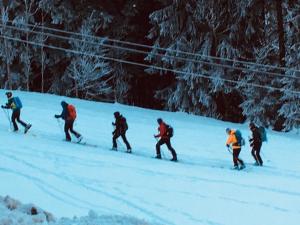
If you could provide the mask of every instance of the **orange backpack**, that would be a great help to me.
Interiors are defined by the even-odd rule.
[[[76,110],[74,106],[69,104],[68,107],[69,119],[75,120],[77,115],[76,112]]]

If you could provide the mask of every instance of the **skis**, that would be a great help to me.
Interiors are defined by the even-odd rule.
[[[181,161],[178,160],[178,158],[176,161],[171,159],[170,160],[162,158],[158,158],[154,156],[151,158],[158,160],[167,161],[176,163]]]
[[[118,151],[117,149],[113,148],[109,149],[112,151],[118,152],[122,152],[125,153],[132,154],[132,150],[122,151]]]
[[[68,141],[64,139],[63,141],[67,142],[68,143],[76,144],[85,146],[97,148],[99,146],[95,144],[93,144],[87,143],[87,142],[82,139],[84,138],[81,138],[76,141]]]
[[[70,142],[73,143],[86,146],[91,147],[97,148],[99,146],[95,144],[91,144],[84,141],[80,142]]]

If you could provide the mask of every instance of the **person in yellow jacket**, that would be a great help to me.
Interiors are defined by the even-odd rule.
[[[239,157],[239,155],[241,151],[241,147],[239,143],[238,142],[237,138],[235,134],[236,131],[229,128],[228,129],[227,127],[226,132],[228,135],[227,142],[226,140],[226,145],[229,149],[230,145],[232,149],[233,161],[234,165],[234,169],[241,169],[245,168],[245,165],[243,161]],[[240,167],[237,165],[240,164]]]

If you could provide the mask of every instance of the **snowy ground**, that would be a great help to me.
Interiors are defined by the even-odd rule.
[[[251,225],[255,224],[266,225],[295,225],[299,224],[300,214],[300,149],[299,134],[285,134],[268,131],[269,142],[263,146],[262,156],[266,166],[260,168],[252,166],[253,161],[248,144],[242,151],[241,156],[247,164],[244,171],[229,170],[232,165],[231,157],[224,146],[226,138],[225,127],[239,128],[247,139],[249,133],[246,125],[237,125],[181,113],[173,113],[150,110],[116,104],[106,104],[32,93],[16,92],[23,102],[22,118],[34,125],[27,135],[9,132],[9,126],[4,113],[0,113],[0,135],[2,142],[0,149],[0,196],[8,195],[25,203],[31,203],[51,213],[57,218],[64,217],[87,216],[91,209],[100,216],[121,216],[132,217],[147,221],[151,224],[182,225],[206,224],[211,225]],[[176,163],[151,158],[155,155],[155,140],[152,135],[157,132],[156,120],[159,116],[174,127],[175,133],[172,143],[177,152],[180,162]],[[86,146],[63,142],[64,134],[53,115],[61,112],[60,100],[74,104],[77,109],[78,117],[75,127],[90,145]],[[117,153],[110,151],[113,113],[118,110],[125,116],[129,124],[128,138],[133,148],[133,154],[122,153],[126,150],[122,142]],[[172,158],[164,145],[163,150],[165,159]],[[0,100],[6,102],[5,91],[0,90]]]

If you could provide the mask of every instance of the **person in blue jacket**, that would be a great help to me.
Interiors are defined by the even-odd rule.
[[[19,98],[20,97],[13,97],[13,95],[11,91],[9,91],[5,93],[7,97],[8,101],[6,104],[1,106],[2,108],[11,109],[13,113],[12,112],[11,120],[13,124],[14,129],[15,133],[19,129],[17,124],[16,121],[22,125],[25,128],[24,133],[28,133],[27,132],[30,128],[32,125],[28,123],[28,124],[24,122],[20,119],[22,104]]]

